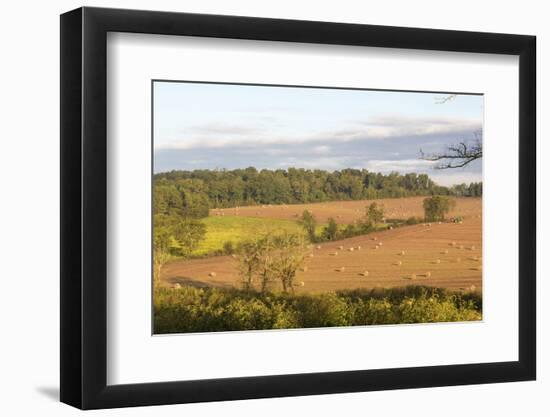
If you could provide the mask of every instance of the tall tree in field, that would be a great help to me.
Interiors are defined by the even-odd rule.
[[[284,292],[293,291],[294,281],[298,269],[303,266],[305,259],[306,247],[301,236],[291,233],[286,232],[274,237],[274,247],[272,269],[276,277],[280,279],[282,286]]]
[[[366,213],[366,222],[372,227],[376,227],[377,224],[383,222],[384,218],[384,207],[374,202],[368,206]]]
[[[263,245],[261,239],[256,240],[252,240],[244,242],[239,245],[238,252],[239,272],[242,279],[242,286],[244,290],[249,291],[253,290],[254,286],[254,279],[257,273],[259,272],[262,265],[262,259],[265,254]]]

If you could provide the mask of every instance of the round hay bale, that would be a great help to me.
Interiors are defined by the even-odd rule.
[[[412,273],[410,277],[412,279],[410,280],[415,280],[417,276],[416,275],[415,273]]]
[[[337,247],[339,250],[343,250],[345,248],[343,247],[345,246],[341,245]]]
[[[318,245],[316,247],[317,250],[321,249],[321,247],[322,246]]]
[[[399,255],[404,256],[405,255],[405,251],[403,250],[401,250],[399,254]]]
[[[178,283],[175,283],[173,286],[174,289],[180,289],[181,287],[182,286]]]
[[[301,281],[299,285],[302,287],[306,286],[305,285],[305,282],[303,281]]]
[[[432,277],[431,276],[431,272],[429,271],[427,272],[426,272],[425,276],[428,278]]]
[[[441,262],[441,260],[439,259],[437,259],[433,262],[436,264],[440,264]]]
[[[355,251],[354,250],[353,246],[352,248],[351,246],[348,250],[351,252]]]
[[[215,272],[211,272],[207,275],[211,277],[216,277],[217,274]]]
[[[369,271],[365,271],[361,274],[365,277],[367,277],[369,275]]]

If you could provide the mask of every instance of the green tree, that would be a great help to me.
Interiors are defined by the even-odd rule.
[[[159,280],[162,267],[171,258],[176,256],[185,257],[191,254],[198,246],[200,242],[204,238],[206,231],[205,225],[199,220],[159,214],[155,214],[153,220],[153,262],[154,266],[153,277],[156,284]]]
[[[299,268],[303,266],[305,259],[306,247],[301,235],[285,232],[274,237],[273,241],[274,245],[273,256],[270,266],[273,276],[280,280],[284,292],[293,291],[294,283],[294,279]]]
[[[366,223],[375,228],[377,224],[383,222],[384,216],[384,207],[374,202],[369,205],[366,211]]]
[[[301,217],[300,222],[306,233],[310,242],[316,242],[316,236],[315,234],[317,222],[313,214],[309,210],[304,210]]]
[[[435,196],[424,199],[423,206],[425,214],[425,220],[430,221],[444,220],[446,215],[455,205],[455,200],[452,199],[446,196]]]
[[[262,243],[260,239],[256,240],[251,240],[243,242],[239,245],[238,252],[239,272],[242,278],[242,288],[247,291],[253,290],[254,279],[259,270],[262,263],[262,258],[264,255],[264,248],[262,247]]]

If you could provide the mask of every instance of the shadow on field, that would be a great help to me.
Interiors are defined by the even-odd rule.
[[[165,281],[171,286],[178,284],[182,286],[187,286],[197,288],[208,288],[212,287],[223,288],[231,288],[232,286],[226,283],[215,283],[215,286],[211,283],[195,279],[188,277],[175,276],[175,277],[166,278]]]

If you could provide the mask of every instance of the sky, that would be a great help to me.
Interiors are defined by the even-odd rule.
[[[482,180],[481,161],[476,161],[464,168],[445,170],[435,170],[433,162],[420,159],[420,149],[428,154],[444,151],[447,146],[461,141],[472,142],[483,124],[483,96],[462,94],[441,104],[444,93],[425,93],[248,85],[155,81],[153,109],[154,172],[201,169],[232,169],[253,166],[259,169],[283,169],[291,167],[332,171],[347,168],[367,169],[374,172],[426,173],[441,186]]]

